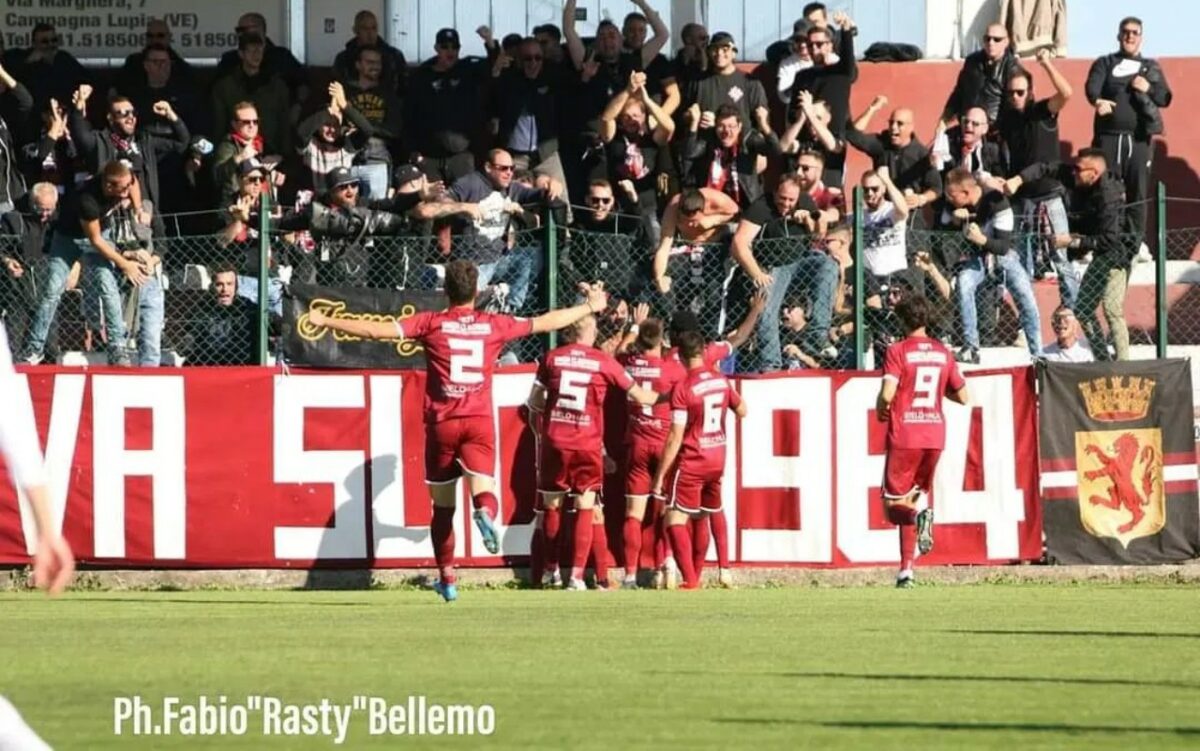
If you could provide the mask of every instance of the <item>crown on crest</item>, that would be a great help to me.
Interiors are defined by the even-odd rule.
[[[1141,419],[1147,415],[1156,381],[1148,378],[1133,376],[1128,377],[1112,376],[1107,378],[1103,377],[1080,383],[1079,387],[1089,416],[1098,421],[1111,422],[1129,421]]]

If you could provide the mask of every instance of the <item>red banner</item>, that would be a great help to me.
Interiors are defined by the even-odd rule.
[[[144,371],[37,369],[23,378],[15,403],[2,407],[35,422],[47,457],[54,514],[81,560],[95,564],[163,568],[229,568],[339,566],[406,567],[432,565],[428,532],[430,505],[423,481],[422,371],[280,374],[257,367]],[[898,559],[897,533],[883,518],[879,497],[885,432],[873,413],[878,377],[845,373],[807,373],[740,380],[750,414],[732,431],[724,492],[735,561],[777,565],[838,566],[893,563]],[[929,564],[998,563],[1041,557],[1041,527],[1037,488],[1036,410],[1031,370],[981,371],[969,376],[972,407],[947,404],[948,434],[933,493],[938,537]],[[519,368],[499,373],[495,382],[503,556],[488,556],[467,514],[458,515],[458,551],[465,565],[496,566],[527,555],[532,530],[533,442],[516,411],[532,384],[532,368]],[[0,563],[27,562],[33,520],[0,463]],[[606,494],[610,523],[619,531],[624,505],[618,476]],[[610,420],[610,454],[621,456],[620,420]]]

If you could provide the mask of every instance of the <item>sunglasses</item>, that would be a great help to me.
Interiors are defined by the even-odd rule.
[[[247,182],[252,184],[256,183],[260,183],[264,181],[263,177],[259,175],[253,175],[242,178]]]
[[[495,170],[500,172],[505,173],[513,172],[515,168],[514,165],[503,165],[491,164],[490,166]]]
[[[258,125],[260,121],[257,119],[240,119],[236,121],[240,125]]]
[[[880,193],[884,190],[882,186],[865,186],[864,188],[865,192],[871,194]]]
[[[338,191],[357,191],[359,187],[359,183],[355,182],[335,186],[334,189]]]
[[[121,119],[133,117],[136,117],[136,112],[132,109],[125,109],[121,110],[116,110],[111,112],[110,115],[115,118]]]
[[[987,42],[999,43],[1007,40],[1007,37],[1003,37],[991,36],[984,36],[984,40]]]
[[[589,203],[600,205],[607,205],[613,203],[614,199],[613,197],[589,196],[588,199]]]
[[[1010,96],[1025,96],[1029,93],[1027,89],[1015,89],[1007,91]]]
[[[984,121],[964,120],[962,125],[966,126],[969,125],[975,127],[984,127],[988,124]]]
[[[257,27],[253,27],[237,26],[235,29],[235,33],[239,34],[239,35],[256,31],[258,30]]]

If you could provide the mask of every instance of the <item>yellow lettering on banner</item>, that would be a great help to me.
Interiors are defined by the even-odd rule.
[[[397,322],[411,317],[418,312],[415,306],[411,304],[404,305],[398,314],[366,313],[355,313],[347,311],[347,304],[343,301],[337,301],[318,298],[309,302],[309,312],[318,311],[333,319],[378,322]],[[316,342],[323,338],[326,333],[331,333],[336,342],[349,342],[362,341],[361,337],[341,332],[331,332],[327,327],[312,325],[308,313],[304,313],[297,319],[296,330],[300,337],[307,341]],[[423,350],[423,346],[413,340],[397,337],[380,340],[381,341],[396,342],[396,352],[403,357],[409,357]]]

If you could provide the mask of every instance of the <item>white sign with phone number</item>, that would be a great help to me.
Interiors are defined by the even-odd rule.
[[[153,18],[165,19],[172,32],[172,47],[185,58],[214,58],[237,46],[236,20],[248,9],[243,3],[221,2],[201,4],[191,0],[0,0],[0,27],[4,49],[31,48],[31,31],[39,23],[51,23],[58,31],[60,48],[79,58],[120,58],[145,47],[147,22]],[[285,0],[262,0],[252,8],[266,17],[268,33],[279,43],[284,35]]]

